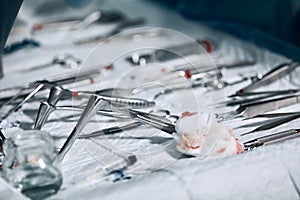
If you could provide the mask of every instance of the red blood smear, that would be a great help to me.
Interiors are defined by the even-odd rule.
[[[33,27],[34,32],[35,31],[39,31],[43,29],[43,25],[41,24],[35,24]]]
[[[244,93],[244,90],[242,89],[237,92],[239,93]]]
[[[161,71],[163,73],[167,70],[165,68],[161,68],[160,72]]]
[[[221,153],[225,152],[226,148],[221,148],[223,149],[219,149],[217,152],[217,153]]]
[[[244,152],[244,147],[240,144],[238,140],[236,140],[237,150],[237,152],[235,153],[239,154]]]
[[[204,40],[200,40],[199,42],[203,47],[204,45],[204,47],[208,53],[211,53],[213,50],[212,45],[210,41],[206,40],[202,39]]]
[[[72,91],[72,96],[77,97],[78,96],[78,92],[74,91],[73,93]]]
[[[197,114],[197,112],[191,112],[185,111],[187,112],[184,112],[181,114],[181,118],[189,116],[192,116]]]
[[[227,129],[228,133],[232,136],[234,135],[232,129],[228,128]]]
[[[190,146],[191,149],[196,149],[200,148],[199,144],[198,146]]]
[[[113,67],[110,65],[108,65],[103,67],[105,68],[103,69],[107,70],[111,70]]]
[[[94,83],[94,79],[92,78],[88,79],[90,80],[90,84],[93,84]]]
[[[190,79],[192,76],[191,72],[188,68],[186,71],[185,69],[185,77],[188,79]]]

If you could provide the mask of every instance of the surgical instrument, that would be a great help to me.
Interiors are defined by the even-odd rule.
[[[286,140],[295,138],[300,136],[300,129],[292,129],[288,130],[280,132],[265,136],[253,139],[246,142],[244,142],[244,149],[247,151],[251,150],[260,146],[263,146],[275,143],[284,141]]]

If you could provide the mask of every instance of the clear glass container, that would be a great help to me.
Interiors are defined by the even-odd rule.
[[[57,192],[62,183],[62,175],[58,167],[57,162],[55,162],[56,154],[51,136],[46,131],[15,131],[9,138],[5,140],[3,148],[5,155],[3,165],[3,174],[5,179],[24,194],[32,199],[42,199]]]

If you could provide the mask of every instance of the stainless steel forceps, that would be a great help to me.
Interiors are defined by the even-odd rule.
[[[125,125],[119,126],[115,126],[96,131],[88,134],[80,135],[77,137],[81,139],[86,139],[94,137],[96,137],[104,135],[118,133],[123,131],[132,129],[138,127],[143,124],[148,124],[143,121],[133,121],[135,122],[131,122]],[[147,113],[139,111],[132,111],[135,112],[143,113],[143,115],[147,115],[148,117],[159,121],[162,123],[169,123],[168,127],[169,127],[173,126],[169,124],[174,124],[179,118],[178,116],[174,115],[170,115],[170,112],[167,110],[159,110],[155,111],[151,111]],[[162,129],[159,127],[155,126],[155,128]],[[170,129],[168,133],[169,133],[174,130],[172,130]]]
[[[284,95],[288,96],[289,95],[298,93],[300,91],[297,89],[290,89],[286,90],[277,90],[271,91],[253,92],[248,92],[237,94],[230,95],[229,97],[233,99],[219,103],[217,104],[222,106],[224,105],[228,106],[232,106],[244,104],[253,102],[257,102],[261,100],[268,99],[269,99],[272,97],[284,97]]]
[[[175,125],[166,120],[162,120],[162,118],[157,116],[150,113],[146,113],[144,112],[131,109],[125,109],[119,108],[118,110],[123,113],[128,115],[134,120],[139,121],[150,126],[165,132],[171,134],[173,134],[175,131],[176,133],[175,126]]]
[[[260,100],[255,102],[245,103],[247,104],[241,104],[236,110],[232,111],[226,113],[216,114],[216,117],[220,119],[231,119],[235,117],[242,117],[240,116],[248,117],[252,117],[257,115],[260,114],[278,109],[284,107],[295,104],[300,102],[300,93],[295,93],[297,94],[292,94],[281,97]]]
[[[237,93],[242,93],[247,92],[259,87],[270,84],[271,83],[288,74],[297,68],[300,64],[297,62],[291,61],[293,62],[284,63],[274,68],[252,83],[244,88],[239,90]]]

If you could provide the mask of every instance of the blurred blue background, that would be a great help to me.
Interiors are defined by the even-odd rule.
[[[244,40],[251,41],[257,45],[299,61],[300,57],[300,0],[243,0],[241,1],[235,0],[157,0],[151,0],[180,12],[184,17],[201,22],[201,23],[216,29],[227,32]]]

